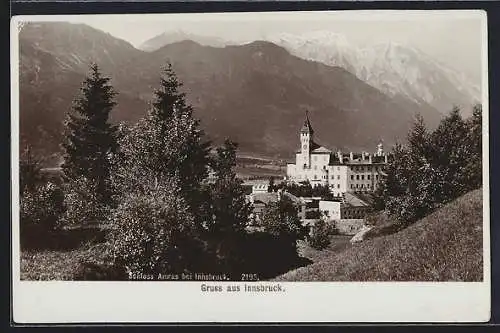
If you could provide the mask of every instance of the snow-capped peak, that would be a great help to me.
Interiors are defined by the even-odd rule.
[[[412,100],[417,103],[427,103],[433,106],[443,113],[448,111],[454,103],[467,107],[479,100],[479,88],[468,80],[465,75],[437,61],[417,48],[396,41],[380,41],[362,45],[353,44],[342,34],[330,31],[311,31],[300,34],[283,33],[266,36],[267,40],[284,47],[293,54],[299,57],[345,68],[362,80],[392,96],[401,95]]]

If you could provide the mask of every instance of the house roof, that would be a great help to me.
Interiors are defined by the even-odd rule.
[[[367,203],[357,196],[349,192],[346,192],[344,198],[345,203],[348,205],[355,207],[364,207],[369,206],[368,203]]]
[[[278,194],[274,192],[269,192],[271,193],[253,193],[252,195],[254,202],[260,202],[266,204],[270,202],[273,202],[278,201]]]
[[[317,148],[316,147],[313,151],[312,149],[312,153],[331,153],[332,151],[322,146],[321,146]]]

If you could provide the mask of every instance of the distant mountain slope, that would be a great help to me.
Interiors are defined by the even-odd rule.
[[[483,219],[482,208],[483,204],[482,189],[470,192],[441,208],[407,228],[394,234],[365,241],[359,244],[354,244],[343,251],[323,258],[310,265],[287,273],[276,279],[282,281],[439,281],[483,281]]]
[[[190,40],[202,45],[207,46],[222,47],[230,43],[221,38],[206,36],[197,35],[178,30],[179,31],[165,32],[147,40],[141,44],[138,48],[145,51],[155,51],[161,48],[166,45],[187,40]]]
[[[174,43],[153,52],[143,52],[122,41],[87,26],[64,23],[39,23],[35,26],[25,26],[21,32],[21,69],[21,132],[27,141],[40,144],[50,151],[57,151],[64,115],[68,111],[91,61],[97,61],[105,74],[112,76],[112,83],[119,92],[118,105],[112,114],[113,119],[134,122],[146,112],[154,89],[158,86],[161,67],[169,60],[182,81],[188,97],[209,136],[219,142],[226,136],[239,141],[243,151],[291,157],[298,143],[297,135],[306,109],[310,110],[313,124],[320,142],[331,147],[373,150],[380,138],[389,144],[405,136],[415,112],[422,112],[430,124],[436,124],[441,115],[432,107],[419,105],[403,97],[392,98],[360,80],[344,69],[302,59],[292,55],[285,49],[268,42],[256,42],[245,45],[218,48],[205,46],[189,41]],[[40,143],[40,133],[44,133],[48,141]]]
[[[305,59],[319,61],[328,65],[339,66],[347,69],[361,79],[391,96],[404,96],[419,104],[427,103],[443,113],[449,112],[454,104],[462,106],[464,114],[471,115],[472,105],[480,100],[480,88],[463,74],[441,64],[434,59],[415,48],[395,43],[377,43],[363,47],[359,47],[351,43],[342,35],[326,31],[314,31],[299,35],[295,34],[279,34],[267,36],[265,39],[284,47],[293,54]]]

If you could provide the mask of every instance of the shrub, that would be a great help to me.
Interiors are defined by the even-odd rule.
[[[58,225],[59,220],[64,211],[64,196],[61,188],[51,183],[47,184],[37,187],[32,191],[25,190],[20,198],[20,220],[21,242],[28,246],[33,243],[36,239],[40,240],[44,238],[44,234],[51,233]]]
[[[291,200],[286,197],[282,197],[279,201],[268,203],[265,208],[262,220],[262,226],[264,231],[274,236],[283,240],[283,244],[288,244],[285,246],[290,246],[291,250],[296,252],[296,244],[297,240],[302,239],[306,236],[307,231],[305,227],[302,225],[297,212],[297,208]]]
[[[96,186],[93,182],[83,177],[79,177],[66,183],[64,186],[65,193],[64,202],[66,209],[65,213],[62,219],[62,223],[66,226],[77,226],[93,224],[98,224],[106,221],[109,209],[99,200],[97,195]]]
[[[330,238],[331,230],[328,224],[323,220],[319,220],[311,226],[311,231],[307,239],[310,246],[315,249],[321,250],[327,248],[330,243]]]
[[[112,229],[110,233],[115,262],[125,267],[128,273],[156,274],[169,272],[180,273],[190,269],[196,264],[197,243],[194,231],[194,218],[190,213],[185,202],[171,186],[165,184],[147,193],[132,193],[125,195],[120,204],[114,211],[111,217]]]

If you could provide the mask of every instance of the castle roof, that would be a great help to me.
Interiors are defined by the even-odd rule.
[[[310,123],[308,115],[308,111],[306,111],[306,118],[302,127],[301,132],[302,133],[306,133],[311,135],[315,132],[314,131]]]
[[[322,146],[319,146],[319,147],[312,150],[312,153],[332,153],[332,151]]]

